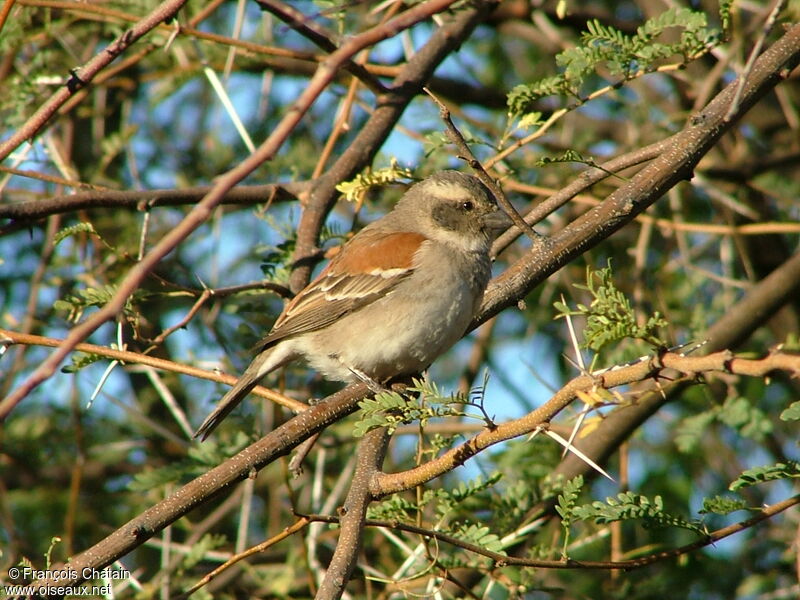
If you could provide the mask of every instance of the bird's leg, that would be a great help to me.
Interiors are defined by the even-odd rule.
[[[372,392],[376,393],[381,393],[388,390],[383,386],[370,377],[362,371],[356,368],[345,365],[348,370],[358,379],[369,387]]]

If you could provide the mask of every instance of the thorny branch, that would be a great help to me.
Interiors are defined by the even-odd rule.
[[[692,380],[699,374],[718,372],[723,373],[733,373],[755,377],[762,377],[778,369],[800,377],[800,356],[780,353],[775,353],[757,361],[735,357],[729,352],[723,351],[700,357],[693,357],[670,353],[598,374],[581,375],[568,382],[547,402],[523,417],[483,431],[458,446],[415,468],[392,474],[382,474],[373,481],[372,494],[377,497],[409,489],[438,477],[464,463],[479,452],[495,444],[512,438],[531,433],[546,425],[576,398],[579,392],[587,392],[597,389],[611,389],[615,387],[649,379],[657,380],[675,372],[681,373],[687,380]]]

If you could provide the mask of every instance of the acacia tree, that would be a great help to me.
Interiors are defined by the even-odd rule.
[[[687,598],[790,597],[797,592],[797,420],[797,342],[800,275],[798,196],[800,28],[781,1],[768,6],[704,5],[702,11],[652,1],[572,3],[427,1],[372,3],[168,0],[158,5],[17,0],[0,11],[2,100],[3,327],[0,536],[5,583],[26,583],[9,570],[20,564],[72,570],[34,573],[37,585],[63,585],[96,576],[82,569],[115,569],[114,595],[220,597],[530,597],[655,598],[685,587]],[[389,208],[407,182],[445,168],[474,171],[521,214],[495,244],[496,272],[469,335],[423,377],[376,394],[361,383],[341,389],[297,365],[264,385],[203,444],[190,433],[247,362],[249,349],[318,266],[353,231]]]

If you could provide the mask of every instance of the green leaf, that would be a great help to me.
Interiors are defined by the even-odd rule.
[[[588,348],[597,352],[607,345],[626,338],[640,339],[656,347],[662,347],[667,345],[657,334],[657,330],[668,325],[667,321],[657,312],[648,317],[644,325],[639,325],[629,300],[614,284],[610,265],[596,271],[587,266],[586,285],[575,284],[575,287],[588,291],[593,298],[589,307],[579,303],[576,310],[564,310],[564,303],[556,303],[556,309],[561,311],[555,318],[561,318],[571,315],[578,315],[586,318],[583,347]]]
[[[692,531],[701,535],[706,535],[705,531],[700,524],[687,521],[683,517],[665,512],[661,496],[656,496],[652,499],[630,491],[618,494],[616,498],[607,498],[605,502],[596,501],[592,503],[573,508],[572,513],[575,519],[582,520],[592,520],[599,524],[607,524],[615,521],[642,520],[646,528],[678,527]]]
[[[683,419],[676,430],[675,441],[678,450],[683,453],[689,453],[694,451],[700,441],[707,433],[707,429],[716,419],[718,408],[712,409]]]
[[[785,463],[778,463],[771,465],[752,468],[745,471],[733,482],[729,486],[729,490],[734,491],[760,483],[777,480],[784,479],[800,478],[800,462],[792,461],[788,461]]]
[[[99,236],[91,223],[86,222],[83,222],[67,227],[61,230],[54,235],[54,245],[56,246],[65,239],[79,233],[87,233]]]
[[[339,183],[336,187],[337,191],[341,192],[348,201],[363,201],[364,197],[371,187],[378,185],[384,185],[398,181],[402,179],[409,179],[413,178],[413,171],[404,167],[399,167],[396,159],[392,157],[389,167],[373,170],[368,167],[363,173],[359,174],[353,179],[349,181]]]
[[[784,421],[793,421],[800,420],[800,400],[792,403],[789,407],[782,412],[779,418]]]
[[[584,484],[583,475],[579,475],[574,478],[564,483],[561,493],[558,495],[556,509],[562,520],[562,525],[565,529],[569,527],[573,521],[573,512],[577,499]]]
[[[104,358],[100,355],[77,352],[71,355],[71,364],[61,368],[61,372],[66,373],[74,373]]]
[[[716,496],[712,498],[705,498],[703,501],[703,507],[699,512],[702,514],[712,513],[722,515],[726,515],[733,512],[747,508],[747,503],[742,499],[737,499],[720,496]]]
[[[507,97],[510,117],[526,119],[525,115],[535,111],[534,103],[541,98],[552,95],[579,96],[589,77],[607,71],[619,79],[618,83],[627,81],[655,70],[663,60],[674,57],[684,65],[698,58],[720,43],[721,36],[719,31],[708,28],[705,14],[685,8],[673,8],[646,21],[631,35],[595,20],[588,21],[579,45],[568,48],[556,56],[556,63],[561,69],[561,73],[526,84],[516,86]],[[681,35],[666,37],[665,31],[678,29]],[[663,34],[666,39],[657,41]],[[727,24],[728,20],[723,19],[723,24]]]
[[[477,545],[489,551],[505,554],[500,537],[495,534],[486,526],[474,524],[465,524],[452,532],[453,536],[463,541]]]
[[[206,533],[201,537],[199,541],[195,542],[190,546],[190,550],[184,557],[180,567],[184,570],[189,570],[203,560],[207,552],[221,547],[228,543],[227,536],[220,534],[212,534]]]
[[[773,431],[773,426],[767,415],[760,409],[753,405],[744,397],[728,398],[718,413],[719,420],[729,426],[737,430],[745,437],[759,441],[763,440],[765,436]]]

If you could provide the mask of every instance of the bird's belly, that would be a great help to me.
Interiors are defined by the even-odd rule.
[[[445,286],[427,294],[416,292],[402,299],[391,294],[333,325],[323,334],[309,337],[315,351],[307,354],[311,366],[328,378],[349,381],[355,378],[351,370],[356,370],[379,382],[398,375],[417,373],[425,369],[441,354],[451,347],[464,333],[472,317],[476,300],[474,292],[467,285]],[[406,294],[395,292],[398,296]]]

